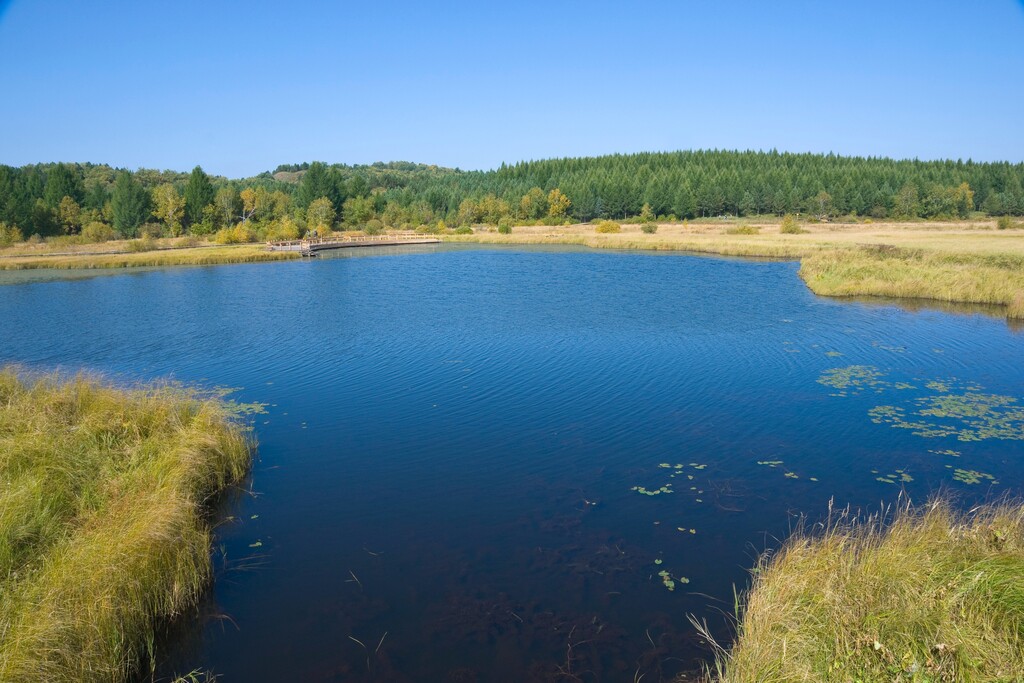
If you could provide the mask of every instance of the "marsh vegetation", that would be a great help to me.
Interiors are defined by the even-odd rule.
[[[174,386],[115,388],[90,377],[31,376],[10,368],[0,370],[0,479],[3,483],[0,534],[0,680],[12,683],[47,681],[55,683],[125,681],[152,662],[157,629],[191,608],[211,578],[211,534],[206,512],[212,499],[227,487],[240,482],[248,470],[252,444],[235,411],[218,398]]]

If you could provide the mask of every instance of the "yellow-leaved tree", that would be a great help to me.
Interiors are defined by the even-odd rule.
[[[548,197],[548,216],[554,219],[561,220],[564,219],[571,204],[569,198],[557,188],[550,190]]]
[[[152,195],[154,208],[152,212],[153,216],[165,223],[169,232],[173,236],[179,236],[182,232],[182,222],[185,206],[185,199],[172,184],[166,183],[157,186],[152,191]]]

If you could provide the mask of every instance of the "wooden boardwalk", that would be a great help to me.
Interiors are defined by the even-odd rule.
[[[370,236],[362,235],[353,237],[343,236],[273,242],[266,243],[270,251],[288,251],[299,252],[305,256],[314,256],[318,251],[348,248],[428,244],[441,243],[440,239],[421,236],[415,233],[402,235],[384,235]]]

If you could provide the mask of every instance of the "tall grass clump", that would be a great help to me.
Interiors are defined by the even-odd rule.
[[[871,248],[832,250],[809,255],[802,260],[800,274],[810,289],[818,294],[832,296],[879,296],[934,299],[943,301],[1001,305],[1013,308],[1014,298],[1024,291],[1024,257],[1012,254],[980,254],[929,252],[876,245]]]
[[[223,401],[176,387],[117,389],[90,378],[26,378],[9,368],[0,370],[0,679],[6,683],[121,682],[136,674],[153,655],[150,649],[157,627],[191,607],[211,577],[209,522],[204,516],[212,497],[247,474],[252,443],[233,412]]]
[[[1024,506],[1003,502],[959,514],[948,501],[937,500],[918,510],[902,504],[895,512],[852,521],[849,514],[827,524],[821,534],[798,530],[774,556],[765,556],[755,571],[753,584],[744,601],[737,639],[731,650],[719,652],[716,679],[721,683],[927,681],[973,682],[1020,681],[1024,676]]]
[[[756,226],[752,226],[747,224],[741,224],[741,225],[730,227],[725,232],[730,235],[755,235],[760,233],[760,229]]]
[[[997,227],[999,230],[1016,229],[1024,227],[1024,224],[1019,223],[1009,216],[1002,216],[997,219]]]
[[[784,234],[800,234],[808,232],[802,228],[793,215],[787,213],[783,218],[780,225],[780,232]]]
[[[609,220],[603,220],[596,225],[595,230],[597,233],[612,234],[621,232],[621,226],[619,223]]]

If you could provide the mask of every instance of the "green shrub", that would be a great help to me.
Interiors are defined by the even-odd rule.
[[[759,234],[760,230],[758,227],[745,224],[742,224],[737,226],[731,227],[726,230],[726,234],[735,235],[752,235]]]
[[[503,222],[499,224],[498,229],[497,227],[498,233],[508,235],[506,234],[511,234],[512,230],[511,224],[507,222]]]
[[[468,226],[462,226],[454,230],[454,234],[461,235],[469,235],[474,233],[473,229]]]
[[[364,234],[371,236],[380,235],[383,231],[384,227],[382,222],[378,219],[371,219],[366,224],[363,230]]]
[[[264,237],[266,241],[272,242],[297,240],[301,235],[301,231],[299,226],[294,220],[286,216],[277,221],[274,221],[269,225]]]
[[[157,223],[146,223],[139,227],[138,233],[140,237],[150,237],[155,239],[164,236],[164,229],[162,225]]]
[[[18,242],[22,242],[24,239],[23,235],[20,229],[14,226],[10,226],[3,222],[0,222],[0,247],[5,247]]]
[[[1022,225],[1013,220],[1013,218],[1009,216],[1000,216],[997,221],[997,227],[999,230],[1018,229],[1022,227]]]
[[[84,226],[81,233],[82,238],[88,243],[97,243],[109,241],[116,239],[117,235],[111,226],[103,222],[97,221],[93,221]]]
[[[800,234],[808,232],[802,228],[796,220],[795,217],[790,214],[786,214],[783,218],[780,227],[780,232],[784,234]]]
[[[605,220],[598,223],[595,229],[597,233],[621,233],[621,225],[611,220]]]
[[[231,228],[224,228],[215,233],[213,241],[218,244],[241,244],[256,241],[256,236],[254,231],[245,223],[241,223]]]
[[[138,253],[152,251],[157,248],[157,242],[151,237],[146,235],[138,239],[133,239],[128,242],[127,247],[129,252]]]
[[[646,222],[641,225],[641,229],[643,233],[648,234],[655,234],[658,228],[658,224],[654,222]]]

